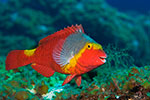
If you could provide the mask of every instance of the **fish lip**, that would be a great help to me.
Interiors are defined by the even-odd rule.
[[[108,57],[104,56],[100,56],[102,57],[99,57],[102,62],[105,63],[106,63],[106,58]]]
[[[108,58],[106,56],[102,56],[98,58],[104,59]]]

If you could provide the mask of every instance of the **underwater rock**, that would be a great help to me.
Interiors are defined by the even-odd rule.
[[[19,91],[21,92],[17,92],[15,96],[16,99],[19,100],[24,100],[28,99],[28,93],[24,91]]]
[[[64,100],[73,100],[77,99],[84,100],[95,100],[99,99],[106,100],[124,100],[128,99],[135,100],[149,100],[150,98],[148,95],[149,95],[150,88],[149,84],[150,82],[146,79],[149,77],[145,77],[149,74],[144,68],[132,67],[129,69],[127,69],[123,71],[120,69],[116,72],[121,71],[118,73],[112,73],[112,77],[111,80],[106,81],[105,79],[100,78],[100,77],[86,88],[84,90],[82,87],[82,91],[79,93],[70,95],[70,94],[67,95],[63,94],[64,92],[57,93],[57,96],[62,97],[61,99]],[[128,72],[129,73],[132,73],[134,68],[134,70],[136,70],[133,74],[133,76],[129,76]],[[99,84],[100,79],[103,80],[103,83]],[[147,66],[148,70],[150,69],[150,66]],[[138,70],[143,70],[143,72],[141,71]],[[122,77],[126,77],[127,78],[122,78]],[[145,80],[144,84],[143,81],[143,80]],[[145,75],[142,73],[146,73]],[[65,98],[63,97],[66,96]]]

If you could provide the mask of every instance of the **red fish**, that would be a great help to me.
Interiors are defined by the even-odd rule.
[[[84,33],[84,31],[81,25],[77,25],[73,26],[65,28],[64,29],[57,32],[46,37],[41,40],[40,39],[39,45],[37,48],[30,50],[14,50],[9,53],[6,59],[6,70],[14,69],[23,66],[30,64],[33,69],[34,69],[39,73],[46,77],[50,77],[51,76],[56,72],[62,73],[65,74],[70,74],[65,80],[62,85],[64,85],[69,82],[74,78],[78,86],[80,86],[81,82],[81,75],[105,63],[106,54],[103,50],[101,45],[94,41],[94,40]]]

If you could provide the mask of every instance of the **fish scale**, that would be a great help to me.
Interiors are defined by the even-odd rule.
[[[80,76],[83,74],[105,63],[106,62],[105,58],[108,57],[102,48],[103,47],[87,35],[85,34],[82,26],[80,25],[72,25],[71,27],[63,28],[65,29],[56,32],[40,40],[38,47],[31,50],[14,50],[8,53],[5,63],[6,63],[6,70],[10,70],[13,69],[30,64],[33,69],[34,69],[39,73],[46,77],[50,77],[56,72],[58,72],[64,74],[69,74],[65,80],[64,81],[62,85],[64,85],[71,81],[74,78],[78,86],[80,86],[82,77]]]

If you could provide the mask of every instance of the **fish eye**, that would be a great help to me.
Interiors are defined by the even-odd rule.
[[[92,44],[88,44],[87,47],[89,49],[93,48],[92,47]]]

